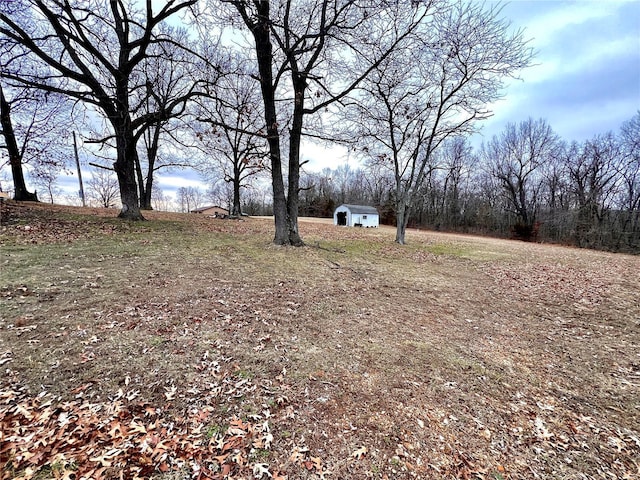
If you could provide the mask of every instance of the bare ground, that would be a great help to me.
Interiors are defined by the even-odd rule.
[[[640,477],[640,258],[554,246],[419,231],[409,231],[407,247],[395,245],[393,229],[345,229],[322,222],[300,221],[307,248],[273,247],[271,219],[227,221],[191,215],[148,213],[149,222],[132,223],[115,220],[115,211],[5,203],[0,212],[0,366],[3,370],[0,394],[0,476],[7,478],[356,478],[600,479]]]

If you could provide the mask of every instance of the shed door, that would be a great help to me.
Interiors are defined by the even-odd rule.
[[[347,224],[347,212],[337,212],[337,225],[342,226],[346,226]]]

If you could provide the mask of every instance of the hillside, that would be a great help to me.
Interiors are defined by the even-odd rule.
[[[301,232],[308,246],[299,249],[273,246],[271,219],[220,220],[194,215],[149,212],[147,223],[116,220],[116,211],[4,202],[0,214],[0,365],[4,373],[0,382],[0,478],[155,478],[406,479],[637,478],[640,473],[640,257],[520,242],[419,231],[408,231],[406,247],[393,244],[393,229],[348,229],[321,222],[301,221]]]

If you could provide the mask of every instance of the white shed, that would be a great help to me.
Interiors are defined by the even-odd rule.
[[[334,224],[339,226],[372,227],[379,227],[379,213],[375,207],[358,205],[343,204],[337,208],[334,213]]]

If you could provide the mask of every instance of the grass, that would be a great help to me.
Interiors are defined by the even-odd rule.
[[[406,247],[393,244],[394,229],[348,229],[304,220],[299,226],[310,247],[287,248],[271,245],[271,220],[224,221],[189,215],[150,213],[148,222],[130,223],[115,219],[115,212],[10,203],[11,215],[0,231],[0,359],[8,359],[4,388],[18,381],[36,395],[43,389],[67,400],[79,395],[91,402],[106,401],[121,389],[135,401],[160,406],[170,415],[187,415],[196,405],[211,404],[216,413],[202,433],[214,437],[233,418],[259,417],[267,409],[274,437],[272,449],[256,449],[251,459],[276,465],[291,478],[312,478],[309,467],[291,461],[292,450],[303,447],[337,478],[542,478],[599,478],[600,471],[621,478],[637,474],[640,455],[640,352],[639,258],[551,246],[420,231],[408,231]],[[227,398],[206,393],[213,378],[230,380]],[[368,454],[352,456],[363,445]]]

